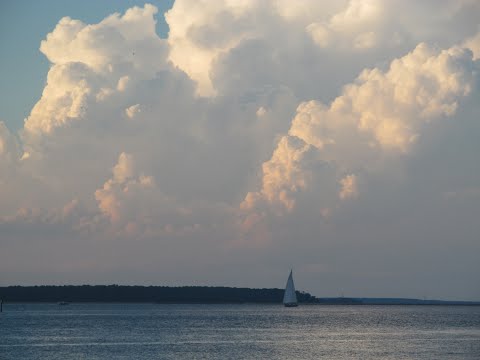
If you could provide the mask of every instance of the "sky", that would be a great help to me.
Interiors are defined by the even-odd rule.
[[[213,285],[269,288],[283,287],[292,268],[297,289],[319,296],[405,297],[480,300],[480,160],[480,21],[480,2],[472,0],[387,0],[301,1],[208,0],[75,2],[50,0],[41,2],[9,1],[0,4],[0,91],[0,286],[51,284]]]

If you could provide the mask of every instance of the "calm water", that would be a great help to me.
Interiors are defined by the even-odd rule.
[[[207,359],[459,359],[480,359],[480,307],[378,306],[305,306],[287,309],[279,305],[171,305],[149,304],[71,304],[67,306],[59,306],[55,304],[6,304],[0,318],[0,359]]]

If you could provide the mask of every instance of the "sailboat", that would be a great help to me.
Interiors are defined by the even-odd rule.
[[[294,285],[292,273],[292,269],[291,271],[287,281],[283,300],[283,303],[285,307],[294,307],[298,306],[298,304]]]

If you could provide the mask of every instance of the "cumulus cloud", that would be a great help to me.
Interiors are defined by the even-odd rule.
[[[261,5],[253,1],[236,2],[232,1],[223,2],[197,1],[180,1],[174,3],[173,7],[164,15],[170,28],[169,38],[170,50],[169,58],[173,63],[184,71],[198,83],[198,93],[202,95],[215,95],[215,90],[210,79],[210,75],[215,58],[238,45],[241,41],[254,36],[256,31],[255,22],[250,16],[261,9]],[[192,52],[196,56],[191,56]]]
[[[298,112],[289,134],[299,137],[321,149],[330,146],[334,148],[342,145],[335,137],[349,127],[347,131],[358,132],[371,136],[371,140],[384,149],[407,151],[417,138],[424,123],[441,116],[451,116],[456,110],[460,99],[470,94],[476,79],[471,53],[461,48],[456,47],[445,50],[439,50],[421,43],[412,52],[401,58],[392,61],[388,70],[384,72],[377,68],[363,71],[355,82],[346,86],[342,95],[336,98],[329,107],[316,103],[306,103],[299,106]]]
[[[467,20],[469,13],[474,14],[480,10],[479,4],[469,0],[463,1],[447,0],[443,1],[426,1],[421,4],[415,1],[405,0],[350,0],[341,4],[341,7],[324,19],[318,16],[306,25],[305,29],[317,46],[334,50],[359,53],[380,48],[384,51],[388,49],[397,47],[403,49],[413,46],[422,41],[437,42],[447,47],[459,42],[468,34],[474,31],[474,22]],[[436,11],[431,11],[434,6]],[[457,25],[462,22],[462,26]]]
[[[287,1],[260,2],[256,1],[228,1],[218,2],[182,0],[176,1],[166,16],[170,29],[168,41],[170,46],[169,59],[192,78],[197,84],[197,93],[205,97],[225,94],[225,82],[234,83],[237,88],[248,79],[248,84],[253,87],[257,82],[270,83],[280,81],[303,91],[309,90],[309,81],[327,81],[331,84],[344,84],[359,70],[376,62],[390,61],[423,40],[449,47],[459,42],[476,30],[472,17],[480,12],[480,7],[472,1],[438,1],[419,4],[415,1],[356,0],[333,2],[303,1],[293,6]],[[302,77],[303,72],[297,70],[298,65],[310,67],[309,77]],[[356,62],[345,61],[345,53],[355,53]],[[315,86],[317,93],[327,91]],[[322,70],[322,66],[330,69],[326,74]],[[228,69],[222,69],[227,64]]]
[[[395,19],[389,19],[385,2],[374,0],[363,1],[359,0],[351,0],[345,8],[339,12],[335,14],[325,23],[313,22],[305,28],[317,45],[323,48],[330,47],[336,47],[344,49],[355,49],[360,50],[369,49],[384,44],[398,45],[402,40],[402,36],[398,31],[392,33],[387,24]]]
[[[429,121],[455,113],[460,99],[471,93],[474,80],[470,53],[458,47],[440,50],[422,43],[407,55],[393,60],[388,69],[376,68],[365,70],[328,105],[320,100],[300,101],[311,90],[320,91],[314,82],[331,71],[322,71],[312,77],[315,67],[292,66],[308,56],[313,63],[326,57],[312,29],[323,26],[329,39],[347,49],[357,46],[363,49],[384,45],[378,35],[392,16],[391,6],[379,1],[350,1],[334,5],[309,3],[293,8],[283,1],[262,4],[254,1],[207,4],[178,0],[166,15],[171,30],[167,40],[160,39],[155,32],[155,6],[134,7],[122,15],[114,14],[94,25],[64,17],[42,43],[41,50],[52,63],[43,95],[32,111],[21,134],[25,150],[23,167],[33,172],[48,186],[63,188],[65,193],[91,194],[92,185],[105,181],[106,169],[114,156],[122,152],[112,176],[95,195],[101,211],[114,223],[128,217],[120,205],[129,181],[132,198],[156,187],[154,178],[162,177],[162,192],[182,202],[232,200],[255,178],[255,167],[261,166],[260,190],[249,192],[241,206],[242,210],[273,205],[276,213],[292,212],[301,193],[308,193],[318,185],[337,195],[320,196],[327,202],[318,206],[324,210],[334,207],[336,199],[354,198],[358,192],[357,173],[380,161],[384,153],[402,154],[409,151]],[[118,175],[133,163],[127,152],[134,152],[136,160],[150,176]],[[192,81],[196,81],[199,93],[223,95],[210,102],[194,98]],[[82,143],[85,153],[96,153],[97,164],[92,164],[77,150]],[[388,37],[402,29],[401,24],[389,24]],[[90,175],[79,188],[76,178],[86,170]],[[224,173],[213,178],[207,175],[220,164]],[[61,159],[77,158],[74,170]],[[233,184],[220,197],[217,193],[225,183]],[[290,41],[278,42],[279,33],[289,37]],[[309,49],[302,55],[297,43]],[[69,200],[59,196],[57,206]],[[211,151],[219,146],[224,156]],[[141,116],[142,123],[127,121]],[[202,171],[191,170],[201,163]],[[131,134],[145,140],[140,144]],[[182,154],[173,160],[170,153]],[[260,65],[258,74],[250,71]],[[192,175],[201,181],[191,182]],[[96,204],[86,201],[93,210]]]
[[[365,28],[364,23],[368,23],[371,17],[382,18],[373,10],[380,5],[362,6],[361,2],[355,1],[346,10],[342,10],[342,2],[335,4],[326,2],[306,1],[294,6],[286,1],[273,1],[269,2],[247,1],[238,2],[234,1],[217,2],[184,0],[175,2],[171,10],[167,12],[166,19],[170,28],[169,39],[170,51],[169,58],[173,63],[188,74],[197,84],[197,94],[204,96],[221,95],[224,91],[225,77],[231,77],[230,81],[240,81],[248,74],[239,67],[248,67],[254,77],[260,76],[263,81],[274,82],[279,80],[269,76],[273,69],[275,78],[281,74],[285,77],[289,77],[289,72],[296,74],[295,67],[297,63],[320,60],[321,55],[316,52],[314,43],[309,41],[310,36],[317,41],[322,31],[315,20],[321,19],[326,21],[326,17],[336,11],[345,11],[345,23],[351,20],[360,24],[349,28],[343,27],[343,33],[360,30],[365,32],[357,36],[358,47],[367,47],[370,40],[369,28]],[[239,62],[222,71],[224,64],[234,62],[236,58]],[[332,22],[340,23],[339,13]],[[300,80],[292,78],[285,81],[294,82]],[[305,53],[314,58],[305,59]],[[366,19],[358,21],[358,15]],[[338,39],[327,39],[333,43]]]
[[[213,203],[204,203],[196,201],[182,202],[177,199],[162,192],[155,178],[140,171],[133,155],[123,152],[118,157],[117,163],[112,169],[112,175],[94,194],[99,210],[103,217],[107,219],[115,233],[120,236],[124,235],[145,237],[160,236],[175,236],[204,231],[217,225],[216,220],[209,218],[214,213],[219,219],[228,216],[229,208],[225,205]],[[91,211],[92,222],[100,223],[95,213]],[[103,231],[108,231],[108,227],[99,228]],[[208,210],[206,214],[201,213]]]
[[[132,155],[122,152],[119,156],[117,164],[112,169],[112,177],[105,182],[102,188],[95,191],[95,197],[98,203],[98,206],[102,213],[107,216],[114,225],[123,226],[130,230],[144,224],[155,223],[152,212],[156,206],[165,206],[162,202],[169,202],[158,190],[153,177],[137,173]]]
[[[155,29],[156,21],[154,17],[158,10],[154,5],[146,4],[143,8],[135,7],[128,10],[122,15],[117,13],[109,16],[96,25],[88,25],[68,17],[62,18],[54,29],[41,44],[40,49],[51,62],[58,65],[74,62],[79,62],[98,72],[108,71],[112,72],[119,71],[118,67],[131,67],[142,74],[154,74],[163,64],[162,59],[166,50],[164,43],[158,36]]]
[[[188,128],[194,120],[193,115],[199,105],[193,99],[193,83],[186,75],[169,64],[167,58],[168,43],[156,34],[155,29],[157,8],[148,4],[141,8],[134,7],[123,14],[114,14],[96,24],[90,25],[68,18],[63,18],[42,43],[41,50],[52,63],[42,96],[30,113],[20,134],[24,154],[21,167],[52,192],[49,205],[59,207],[73,196],[86,198],[87,206],[92,212],[95,208],[95,200],[91,195],[98,184],[104,181],[112,161],[123,150],[139,154],[136,158],[148,170],[160,162],[162,167],[171,170],[166,163],[173,146],[182,147],[182,143],[192,142],[193,134]],[[132,119],[143,119],[142,124]],[[38,207],[48,206],[44,201]]]
[[[300,104],[287,136],[281,139],[270,160],[263,164],[262,188],[258,193],[248,193],[241,207],[256,208],[255,202],[265,201],[275,207],[278,202],[290,212],[295,205],[295,194],[309,187],[321,187],[321,184],[307,184],[306,177],[311,177],[312,159],[305,160],[303,155],[307,149],[317,153],[316,158],[322,162],[329,162],[338,169],[331,176],[339,177],[342,172],[369,168],[369,162],[379,158],[382,152],[402,154],[409,151],[427,124],[440,117],[453,116],[461,99],[469,95],[477,82],[477,69],[470,51],[457,46],[443,51],[424,44],[420,44],[410,53],[393,61],[386,72],[377,68],[364,70],[354,82],[344,87],[343,94],[335,99],[328,107],[314,100]],[[358,194],[357,177],[352,174],[337,180],[342,185],[339,194],[340,199],[355,198]],[[335,204],[320,204],[328,209]]]
[[[408,55],[394,59],[386,71],[381,67],[365,70],[328,105],[320,99],[308,101],[304,95],[321,91],[315,82],[328,76],[332,68],[319,70],[322,66],[309,66],[325,59],[323,47],[342,43],[345,49],[358,47],[364,49],[385,45],[379,37],[397,7],[378,1],[361,2],[354,0],[333,5],[307,2],[295,9],[283,1],[260,3],[254,1],[207,4],[185,0],[176,2],[166,16],[171,31],[167,40],[160,39],[155,31],[157,9],[150,5],[132,8],[122,15],[114,14],[91,26],[70,18],[63,18],[42,43],[41,50],[52,63],[42,97],[32,110],[21,133],[24,150],[24,168],[49,187],[62,189],[65,194],[92,194],[92,188],[105,180],[112,159],[122,152],[112,176],[95,195],[101,210],[110,220],[128,218],[120,205],[126,188],[138,197],[156,187],[154,179],[162,178],[162,192],[183,203],[195,201],[235,201],[256,177],[256,167],[261,167],[260,189],[248,193],[241,205],[242,209],[254,209],[256,203],[274,207],[276,213],[293,212],[299,194],[318,186],[316,168],[320,169],[322,186],[335,193],[319,208],[330,209],[338,198],[354,198],[359,190],[356,182],[358,173],[380,161],[384,153],[402,154],[410,150],[429,121],[456,113],[460,99],[471,93],[474,82],[472,60],[469,52],[457,46],[442,50],[421,43]],[[149,176],[123,174],[133,161],[126,153],[135,153],[135,160]],[[212,101],[195,98],[193,81],[197,82],[199,93],[223,95]],[[388,25],[388,37],[404,28],[397,23]],[[315,30],[327,33],[329,45],[322,45]],[[224,171],[214,177],[209,176],[220,163]],[[90,174],[79,186],[77,178],[84,172]],[[57,207],[69,200],[58,196]],[[87,205],[94,210],[96,203],[90,200]],[[75,159],[73,167],[66,163],[67,159]],[[141,116],[142,122],[127,121]],[[94,154],[97,162],[87,161]],[[305,67],[293,65],[304,62]]]
[[[167,43],[158,37],[155,30],[157,8],[148,4],[141,8],[135,7],[128,10],[124,15],[114,14],[93,25],[88,25],[68,17],[61,19],[55,28],[41,44],[40,49],[50,61],[52,65],[47,78],[47,83],[41,98],[34,107],[25,124],[26,135],[33,134],[50,133],[55,129],[76,120],[80,121],[84,118],[88,108],[98,101],[103,101],[117,91],[125,91],[132,79],[139,80],[152,78],[157,72],[167,67],[166,63]]]
[[[309,182],[310,178],[308,162],[309,156],[312,150],[311,146],[296,138],[284,136],[281,139],[270,160],[262,165],[263,176],[262,183],[262,190],[258,193],[248,193],[241,207],[245,209],[251,208],[258,200],[263,198],[269,203],[280,206],[280,209],[292,210],[295,204],[295,200],[293,194],[305,188]]]

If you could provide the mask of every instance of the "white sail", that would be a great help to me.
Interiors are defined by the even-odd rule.
[[[293,280],[292,271],[291,271],[289,276],[287,282],[284,295],[283,304],[286,306],[297,306],[297,299]]]

